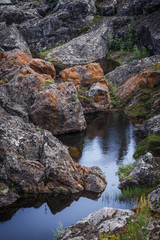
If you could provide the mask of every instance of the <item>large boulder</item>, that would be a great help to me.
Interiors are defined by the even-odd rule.
[[[86,64],[102,58],[106,55],[107,47],[107,41],[108,37],[112,35],[113,30],[112,23],[112,19],[108,18],[110,19],[102,19],[94,26],[92,30],[87,33],[76,38],[75,38],[69,42],[52,50],[46,55],[46,59],[57,63],[73,65]]]
[[[39,92],[35,96],[35,100],[33,104],[30,109],[30,115],[31,119],[35,124],[40,126],[50,131],[55,134],[60,134],[68,132],[76,131],[80,131],[86,128],[86,122],[84,116],[82,107],[78,99],[74,99],[73,96],[77,94],[77,91],[73,83],[65,82],[67,83],[53,84],[45,87]]]
[[[158,115],[157,115],[148,120],[144,125],[144,130],[142,131],[146,134],[144,135],[154,134],[152,133],[156,134],[160,134],[160,114]]]
[[[122,179],[120,179],[121,183],[119,184],[119,188],[124,188],[138,186],[147,186],[155,184],[160,182],[160,172],[158,169],[158,165],[155,160],[151,153],[146,153],[146,154],[140,157],[137,161],[133,170],[127,176]]]
[[[2,22],[1,24],[0,22],[0,37],[1,35],[0,42],[0,47],[4,49],[5,51],[14,50],[12,49],[17,49],[21,50],[25,52],[29,55],[31,56],[31,51],[30,53],[29,47],[27,43],[20,32],[15,24],[13,24],[7,27],[5,23],[6,22]]]
[[[95,0],[80,0],[74,1],[64,0],[60,0],[55,3],[54,7],[49,15],[45,16],[44,18],[40,20],[36,19],[32,20],[28,20],[20,25],[21,32],[22,32],[24,37],[28,43],[33,53],[34,52],[38,52],[44,49],[67,42],[74,38],[76,33],[78,29],[89,23],[93,19],[93,15],[96,11],[95,6]]]
[[[117,0],[109,0],[105,1],[105,0],[101,2],[97,5],[98,10],[100,15],[104,16],[108,16],[113,15],[116,13],[117,9],[117,4],[118,6]]]
[[[10,190],[8,186],[1,182],[0,183],[0,207],[9,205],[16,201],[19,197],[18,194],[14,193],[11,189]]]
[[[148,235],[147,236],[147,240],[156,240],[160,239],[160,220],[155,221],[151,222],[147,228]]]
[[[148,196],[148,201],[149,199],[151,209],[157,211],[159,211],[160,213],[160,186],[159,184],[157,188],[156,186],[156,189],[151,192]]]
[[[160,55],[156,55],[149,57],[139,60],[133,60],[131,63],[127,64],[121,66],[116,68],[116,69],[109,73],[105,75],[106,79],[113,84],[114,83],[120,86],[125,83],[128,79],[139,73],[141,71],[145,69],[152,68],[150,69],[154,68],[154,66],[160,63]]]
[[[129,219],[134,213],[133,211],[127,210],[118,209],[110,208],[105,207],[91,214],[87,217],[79,221],[75,224],[70,227],[67,228],[64,233],[60,238],[62,240],[92,240],[90,239],[98,240],[99,238],[99,233],[101,232],[102,234],[113,233],[122,230],[127,224]]]
[[[129,95],[133,94],[139,90],[140,89],[149,88],[151,89],[155,87],[160,86],[160,71],[148,70],[144,70],[146,71],[143,71],[138,74],[133,75],[133,76],[126,81],[123,85],[121,85],[118,91],[118,95],[119,97],[124,99],[125,98]]]
[[[74,162],[71,158],[66,147],[49,132],[36,127],[32,124],[26,123],[19,117],[10,115],[0,108],[0,116],[1,114],[0,123],[0,179],[10,188],[19,194],[24,193],[48,193],[61,194],[76,193],[84,191],[97,193],[101,193],[105,189],[106,181],[102,172],[98,167],[86,168]]]

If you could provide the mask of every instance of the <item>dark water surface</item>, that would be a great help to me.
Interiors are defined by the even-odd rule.
[[[60,221],[62,223],[64,228],[89,215],[90,213],[106,206],[110,207],[128,209],[132,208],[132,203],[125,201],[119,201],[118,196],[120,192],[118,188],[119,180],[116,173],[120,165],[129,163],[134,161],[132,157],[135,150],[135,142],[133,136],[133,125],[123,114],[116,112],[111,112],[109,113],[105,113],[90,115],[87,117],[88,125],[87,130],[80,133],[70,134],[60,136],[61,141],[68,146],[71,154],[74,160],[85,166],[99,166],[106,176],[108,184],[105,190],[99,199],[97,199],[93,196],[77,196],[73,199],[69,198],[57,199],[52,197],[48,198],[44,197],[30,198],[20,200],[11,207],[0,210],[0,240],[53,240],[53,234],[52,230],[55,230]]]

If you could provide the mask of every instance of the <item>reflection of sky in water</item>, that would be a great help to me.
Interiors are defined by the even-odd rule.
[[[118,170],[118,165],[127,164],[133,161],[132,155],[133,155],[135,148],[135,143],[133,137],[133,124],[121,114],[117,113],[112,113],[108,114],[104,114],[100,115],[95,119],[90,122],[85,135],[81,134],[80,136],[76,135],[76,140],[73,135],[66,137],[66,142],[65,142],[65,135],[63,141],[66,145],[71,145],[76,144],[74,146],[82,150],[82,156],[78,162],[83,165],[88,166],[99,166],[106,176],[108,184],[101,197],[97,200],[92,200],[85,197],[82,197],[77,201],[72,202],[70,206],[55,214],[52,214],[46,202],[40,208],[29,208],[19,209],[10,220],[0,225],[0,235],[2,240],[32,240],[53,239],[52,229],[56,228],[59,222],[63,223],[64,228],[89,215],[90,213],[106,206],[117,208],[131,208],[132,204],[127,201],[118,201],[118,195],[120,191],[118,188],[119,180],[117,175],[115,174]]]

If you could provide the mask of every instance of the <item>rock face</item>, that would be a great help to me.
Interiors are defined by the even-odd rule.
[[[0,183],[0,207],[9,205],[16,201],[19,197],[18,194],[17,194],[10,190],[8,186],[3,183]]]
[[[160,62],[160,55],[156,55],[154,56],[153,56],[139,60],[135,60],[128,64],[118,67],[113,71],[105,75],[106,79],[109,80],[112,84],[115,83],[119,86],[120,86],[125,83],[128,79],[139,73],[141,71],[145,69],[155,67],[153,66]]]
[[[130,0],[124,1],[126,0],[120,0],[118,7],[118,11],[117,14],[120,15],[140,15],[145,14],[149,12],[153,9],[158,7],[160,3],[159,4],[159,0]]]
[[[160,71],[145,70],[147,71],[143,71],[138,74],[134,75],[130,78],[119,88],[118,95],[121,98],[125,98],[129,95],[134,93],[137,92],[138,89],[148,88],[152,88],[155,87],[160,86]]]
[[[152,133],[156,134],[160,134],[160,114],[148,120],[144,125],[144,130],[143,130],[145,134],[145,135],[154,134]]]
[[[150,202],[150,206],[152,210],[159,211],[160,211],[160,185],[148,195],[148,198]]]
[[[128,176],[121,180],[121,182],[119,186],[119,188],[133,187],[136,186],[147,186],[151,185],[155,182],[159,183],[160,181],[160,171],[158,170],[157,169],[158,166],[155,161],[151,153],[146,153],[145,155],[140,157],[137,161],[133,170]]]
[[[99,193],[103,191],[106,185],[106,180],[100,169],[96,167],[88,168],[82,166],[74,162],[71,158],[66,147],[49,132],[39,128],[35,128],[33,124],[26,123],[20,118],[15,116],[11,116],[0,107],[0,112],[1,116],[0,121],[0,180],[9,186],[12,186],[17,193],[54,193],[58,194],[77,193],[82,191],[86,191]]]
[[[103,111],[107,110],[110,106],[110,98],[108,86],[104,78],[104,74],[99,64],[95,63],[93,63],[86,65],[82,66],[78,66],[71,68],[66,69],[60,72],[59,74],[59,78],[61,81],[65,81],[74,82],[78,91],[78,95],[74,95],[75,99],[79,98],[85,112],[90,112]]]
[[[1,47],[6,51],[7,51],[15,49],[19,49],[25,52],[29,55],[31,56],[31,51],[30,53],[29,47],[27,43],[24,39],[22,35],[17,28],[15,24],[13,24],[7,27],[5,23],[6,22],[2,22],[1,24],[0,22],[0,36],[1,34],[0,43],[0,47]],[[1,28],[2,24],[4,26]]]
[[[98,4],[98,10],[100,14],[100,15],[105,16],[109,16],[115,14],[117,6],[117,0],[111,0],[107,1],[102,1],[102,3]]]
[[[148,240],[158,240],[160,237],[160,220],[152,222],[151,222],[148,227],[147,229],[149,233],[148,232],[147,239]]]
[[[108,37],[112,35],[113,30],[112,27],[112,23],[111,19],[102,19],[95,27],[94,29],[87,33],[76,38],[65,44],[64,45],[52,50],[47,54],[46,59],[58,63],[60,63],[72,65],[86,64],[94,61],[100,59],[106,55],[107,47],[107,41]]]
[[[70,227],[67,228],[64,233],[60,239],[63,240],[88,240],[92,239],[97,240],[99,239],[99,232],[106,233],[113,233],[116,231],[123,229],[126,225],[131,215],[135,215],[133,214],[135,213],[129,210],[125,210],[109,208],[106,207],[104,208],[91,214],[87,217],[81,220],[75,224]]]
[[[86,126],[86,123],[82,109],[82,107],[78,99],[74,102],[73,95],[77,93],[76,89],[73,83],[68,83],[56,84],[54,81],[56,74],[54,66],[50,63],[43,60],[30,58],[25,54],[18,50],[13,51],[0,54],[1,62],[0,69],[2,69],[0,74],[2,77],[1,81],[2,86],[0,88],[0,103],[9,113],[20,116],[27,122],[29,118],[36,124],[56,134],[71,131],[83,130]]]
[[[77,92],[75,87],[73,83],[69,83],[65,83],[55,84],[44,87],[42,91],[38,92],[35,97],[35,100],[33,104],[30,109],[30,115],[31,119],[35,124],[40,126],[50,131],[55,134],[60,134],[73,131],[81,130],[86,128],[86,123],[82,109],[82,107],[78,99],[75,100],[73,97]]]

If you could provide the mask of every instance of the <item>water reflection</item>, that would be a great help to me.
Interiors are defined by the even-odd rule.
[[[90,213],[106,206],[118,208],[128,209],[132,207],[132,203],[128,201],[120,201],[118,197],[120,191],[118,188],[119,180],[116,174],[118,170],[119,165],[126,164],[134,161],[132,157],[135,149],[135,142],[133,136],[133,125],[129,120],[125,118],[123,114],[116,112],[111,112],[107,113],[101,113],[87,116],[88,127],[84,132],[64,135],[59,137],[62,142],[69,147],[70,152],[75,160],[81,164],[87,166],[99,166],[106,176],[108,184],[100,198],[96,199],[92,196],[81,196],[79,195],[67,198],[61,198],[51,197],[49,198],[37,196],[34,200],[33,197],[19,200],[16,204],[6,209],[0,210],[0,221],[4,223],[0,223],[0,233],[1,239],[6,240],[12,239],[19,240],[32,240],[53,239],[52,229],[56,229],[60,220],[63,224],[64,228],[89,215]]]

